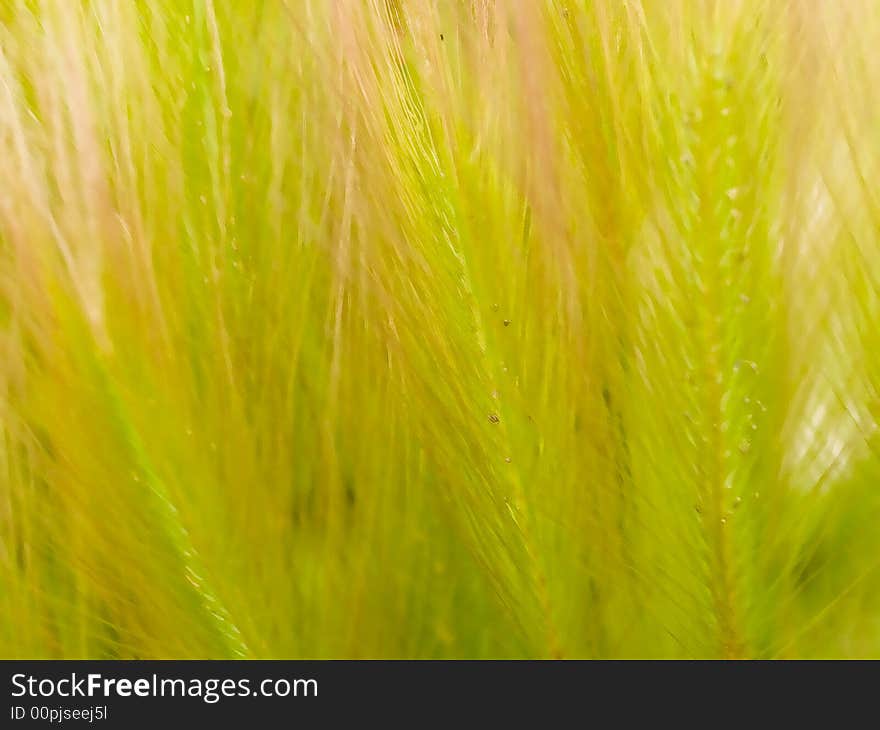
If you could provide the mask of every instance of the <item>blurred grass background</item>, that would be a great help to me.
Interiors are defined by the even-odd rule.
[[[0,655],[5,657],[172,658],[209,657],[863,657],[880,655],[880,328],[880,138],[878,134],[880,3],[860,0],[0,0]]]

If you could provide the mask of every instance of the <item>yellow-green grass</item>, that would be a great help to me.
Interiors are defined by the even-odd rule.
[[[0,654],[4,657],[175,658],[208,657],[860,657],[880,655],[880,214],[879,64],[880,4],[862,0],[0,0]]]

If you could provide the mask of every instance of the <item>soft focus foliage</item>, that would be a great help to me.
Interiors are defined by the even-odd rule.
[[[7,657],[795,657],[880,655],[880,136],[880,5],[866,0],[0,0],[0,655]]]

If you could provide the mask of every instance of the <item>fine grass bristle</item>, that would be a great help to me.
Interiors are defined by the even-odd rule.
[[[775,658],[880,656],[880,141],[878,134],[880,9],[871,0],[531,0],[144,0],[0,0],[0,656],[5,658],[646,657]]]

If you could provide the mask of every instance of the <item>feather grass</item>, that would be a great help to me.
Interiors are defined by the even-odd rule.
[[[6,657],[866,657],[880,654],[878,547],[880,258],[875,180],[880,168],[872,100],[880,70],[871,59],[880,19],[872,2],[536,0],[532,2],[409,0],[149,0],[2,0],[0,14],[0,654]]]

